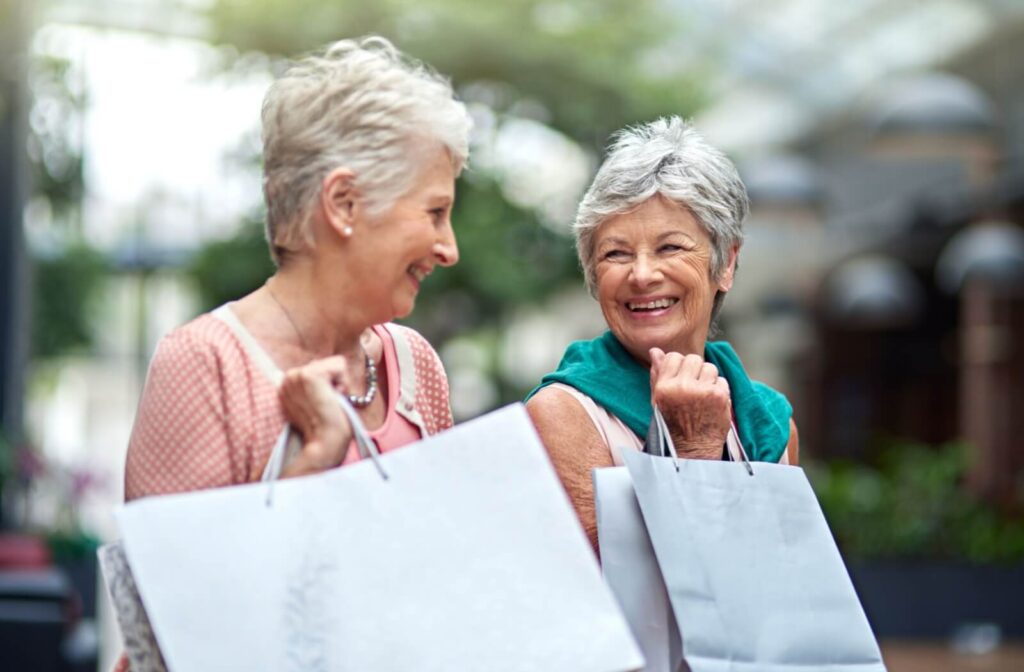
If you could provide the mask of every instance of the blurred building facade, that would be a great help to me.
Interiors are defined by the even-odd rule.
[[[743,169],[753,204],[737,290],[727,305],[727,328],[756,374],[786,390],[794,400],[804,445],[814,456],[865,459],[888,441],[910,439],[934,444],[961,439],[972,445],[974,457],[970,484],[976,493],[1009,506],[1018,490],[1024,461],[1014,445],[1024,430],[1024,179],[1024,25],[1018,19],[938,69],[883,80],[843,112],[822,117],[816,125],[786,145],[786,155],[773,154],[746,162]]]

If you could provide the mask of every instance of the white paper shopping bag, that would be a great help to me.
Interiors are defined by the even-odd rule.
[[[599,547],[603,575],[617,599],[645,659],[645,672],[678,672],[685,669],[679,632],[670,604],[667,592],[633,488],[633,484],[626,467],[593,469],[594,490]]]
[[[852,672],[881,672],[885,669],[875,640],[815,496],[801,468],[767,463],[748,464],[654,456],[636,451],[623,452],[681,633],[684,657],[693,672],[804,672],[811,669]]]
[[[523,408],[518,404],[379,458],[379,467],[369,460],[311,477],[140,500],[127,505],[118,515],[129,562],[168,667],[173,672],[252,670],[294,671],[485,670],[489,672],[540,670],[607,671],[637,669],[644,663],[618,608],[603,581],[581,528]]]

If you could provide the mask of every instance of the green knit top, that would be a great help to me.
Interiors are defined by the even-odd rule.
[[[559,382],[575,388],[617,417],[642,439],[647,436],[652,414],[649,368],[631,356],[609,330],[595,340],[574,342],[567,348],[557,369],[543,377],[540,385],[528,395],[527,400],[548,384]],[[739,358],[729,343],[719,341],[706,343],[704,359],[716,366],[729,383],[733,409],[740,439],[750,459],[756,461],[779,462],[788,442],[792,408],[785,396],[762,383],[748,378]]]

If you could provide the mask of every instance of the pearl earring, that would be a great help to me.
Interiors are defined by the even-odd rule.
[[[351,237],[353,233],[353,230],[351,226],[345,226],[342,230],[341,232],[344,237]]]

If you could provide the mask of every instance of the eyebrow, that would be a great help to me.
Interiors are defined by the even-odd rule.
[[[454,196],[451,194],[445,193],[447,194],[435,194],[428,196],[427,201],[433,207],[446,207],[450,205],[454,202]]]
[[[673,230],[662,233],[655,239],[659,242],[667,238],[678,235],[686,238],[691,241],[695,240],[691,235],[686,232],[679,230]]]
[[[595,249],[609,245],[628,245],[629,241],[625,238],[621,237],[609,237],[603,238],[598,241]],[[656,242],[660,242],[668,238],[675,236],[681,236],[695,243],[695,239],[689,234],[680,230],[669,230],[657,236]]]
[[[624,238],[620,237],[610,237],[608,238],[603,238],[597,241],[597,247],[602,247],[608,245],[624,245],[628,244],[628,240]]]

